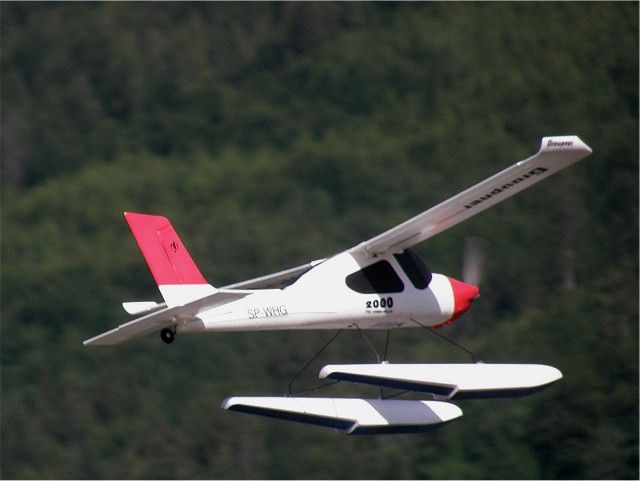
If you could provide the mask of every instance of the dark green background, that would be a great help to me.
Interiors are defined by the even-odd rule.
[[[1,2],[2,177],[1,475],[11,478],[638,478],[638,3],[26,3]],[[337,253],[408,218],[537,150],[541,136],[578,134],[595,152],[577,165],[419,246],[419,251],[435,271],[460,276],[464,239],[473,235],[486,239],[488,260],[480,299],[465,317],[439,332],[461,343],[486,362],[541,362],[560,368],[565,378],[542,393],[521,399],[460,402],[465,416],[440,431],[418,435],[351,437],[326,429],[222,411],[219,404],[229,395],[274,395],[286,393],[288,381],[334,333],[301,332],[183,335],[169,347],[153,336],[111,348],[83,348],[82,341],[129,319],[118,304],[124,300],[159,300],[157,289],[121,215],[126,210],[168,215],[209,282],[219,286]],[[393,331],[389,357],[392,362],[469,362],[468,356],[424,330]],[[315,385],[319,367],[332,362],[375,362],[375,356],[357,332],[344,332],[295,384],[297,391]],[[378,396],[377,390],[344,385],[321,395]],[[370,341],[382,350],[385,333],[371,333]]]

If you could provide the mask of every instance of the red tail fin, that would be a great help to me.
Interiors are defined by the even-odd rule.
[[[214,292],[214,288],[207,283],[167,218],[158,216],[125,212],[125,217],[148,265],[156,282],[169,306],[178,305]],[[176,286],[191,286],[188,290]]]

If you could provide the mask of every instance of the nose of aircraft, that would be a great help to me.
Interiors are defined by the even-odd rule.
[[[478,287],[462,282],[452,278],[448,278],[453,291],[454,301],[454,309],[453,314],[449,322],[451,322],[463,314],[468,310],[472,303],[479,295],[479,291]]]

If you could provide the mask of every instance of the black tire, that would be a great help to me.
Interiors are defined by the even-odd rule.
[[[161,338],[164,343],[168,344],[172,343],[175,339],[175,331],[169,328],[166,328],[162,329],[160,334]]]

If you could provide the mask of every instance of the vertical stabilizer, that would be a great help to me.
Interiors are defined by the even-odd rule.
[[[207,283],[167,218],[158,216],[125,212],[125,217],[168,307],[173,307],[184,304],[216,292],[215,288]]]

